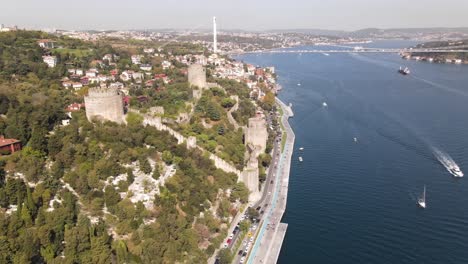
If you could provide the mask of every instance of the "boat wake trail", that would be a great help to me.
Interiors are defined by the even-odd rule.
[[[376,59],[370,58],[369,56],[365,56],[361,54],[353,53],[351,53],[353,58],[354,58],[360,61],[365,62],[379,66],[389,69],[397,69],[400,65],[397,64],[389,61],[388,60]]]
[[[463,177],[463,173],[460,169],[459,167],[453,159],[446,153],[434,147],[433,148],[433,153],[434,155],[437,159],[447,170],[451,174],[456,177]]]
[[[436,83],[426,79],[424,79],[414,75],[410,75],[412,76],[412,78],[430,85],[436,88],[452,93],[468,97],[468,93],[455,89]]]

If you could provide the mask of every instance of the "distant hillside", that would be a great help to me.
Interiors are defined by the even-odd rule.
[[[299,29],[277,30],[272,30],[268,32],[278,33],[291,32],[315,35],[325,35],[343,37],[365,38],[380,37],[386,38],[405,37],[403,38],[419,37],[432,34],[437,35],[447,34],[455,36],[464,35],[468,35],[468,27],[452,28],[443,28],[440,27],[436,28],[391,28],[387,29],[371,28],[367,28],[354,31],[333,30],[311,29]]]

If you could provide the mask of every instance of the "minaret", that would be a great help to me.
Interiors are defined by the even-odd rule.
[[[217,53],[218,49],[217,51],[217,30],[216,21],[216,17],[213,17],[213,52],[216,53]]]

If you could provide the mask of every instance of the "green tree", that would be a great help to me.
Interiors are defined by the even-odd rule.
[[[217,256],[220,264],[230,264],[232,262],[233,258],[233,257],[230,250],[228,249],[224,249],[224,248],[220,250]]]

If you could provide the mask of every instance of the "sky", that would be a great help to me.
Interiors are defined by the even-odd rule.
[[[354,30],[372,27],[385,28],[444,27],[468,27],[468,0],[281,0],[126,0],[79,0],[75,1],[57,0],[0,0],[0,23],[6,26],[17,25],[21,28],[48,29],[163,29],[171,28],[180,29],[208,29],[211,25],[211,17],[216,15],[219,29],[267,30],[272,29],[321,29]]]

